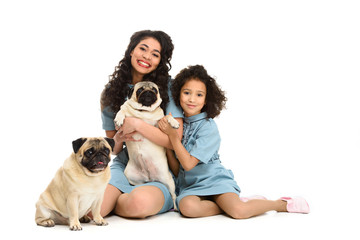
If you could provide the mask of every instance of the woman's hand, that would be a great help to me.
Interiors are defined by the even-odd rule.
[[[142,120],[132,117],[126,117],[122,126],[119,129],[116,125],[117,132],[114,137],[116,141],[141,141],[139,140],[135,140],[133,137],[133,135],[137,133],[137,128],[141,122]]]
[[[140,140],[135,140],[133,137],[134,133],[135,134],[137,133],[135,132],[129,134],[123,135],[125,134],[121,131],[121,127],[116,133],[114,136],[114,140],[117,142],[135,141],[142,141]]]
[[[123,143],[129,141],[136,141],[134,142],[143,141],[140,139],[137,140],[133,138],[133,135],[137,133],[137,131],[133,131],[127,134],[126,135],[125,131],[130,131],[134,129],[130,126],[135,126],[130,124],[131,120],[129,121],[127,121],[127,126],[125,126],[125,120],[123,126],[119,128],[116,124],[115,127],[116,130],[114,130],[106,131],[106,136],[115,140],[115,145],[112,154],[115,155],[119,154],[122,151],[123,147]]]

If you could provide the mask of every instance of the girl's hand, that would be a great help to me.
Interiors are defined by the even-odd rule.
[[[168,135],[177,134],[177,133],[176,129],[172,128],[170,124],[168,122],[166,118],[166,116],[162,118],[158,123],[159,129]]]

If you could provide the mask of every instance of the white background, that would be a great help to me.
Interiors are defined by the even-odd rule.
[[[276,239],[293,239],[333,237],[337,239],[358,239],[359,235],[354,218],[358,218],[360,212],[359,203],[360,115],[360,8],[356,1],[278,1],[155,1],[74,1],[9,1],[0,2],[0,19],[1,139],[1,233],[15,237],[19,234],[44,238],[64,237],[153,238],[219,237],[228,236],[251,239],[270,237]],[[235,220],[222,216],[199,219],[186,219],[173,212],[143,220],[129,220],[113,216],[107,219],[111,224],[104,228],[85,223],[82,233],[71,233],[64,225],[48,229],[36,226],[34,219],[36,201],[62,163],[71,153],[71,141],[83,136],[102,136],[99,96],[110,75],[123,55],[133,33],[142,29],[163,30],[171,36],[175,46],[170,74],[174,77],[182,68],[192,64],[203,64],[228,94],[227,109],[216,119],[222,138],[220,153],[223,164],[232,170],[244,196],[261,194],[273,200],[279,197],[301,195],[308,200],[312,212],[308,215],[271,212],[249,220]]]

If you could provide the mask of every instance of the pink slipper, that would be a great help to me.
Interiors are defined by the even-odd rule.
[[[240,197],[240,200],[244,202],[246,202],[250,200],[256,199],[267,200],[265,197],[258,195],[253,195],[255,196],[245,197]]]
[[[288,197],[283,197],[279,199],[287,202],[287,211],[290,213],[302,213],[306,214],[310,212],[309,206],[305,199],[301,197],[296,197],[292,198]]]

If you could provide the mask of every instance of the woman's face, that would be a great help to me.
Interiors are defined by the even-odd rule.
[[[159,42],[155,39],[151,37],[149,37],[140,41],[139,43],[130,54],[131,57],[132,71],[133,78],[141,78],[140,81],[141,81],[143,76],[155,70],[158,66],[160,62],[161,58],[161,46]]]

